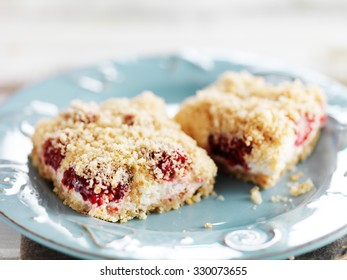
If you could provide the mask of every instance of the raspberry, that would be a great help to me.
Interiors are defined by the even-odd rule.
[[[77,112],[73,114],[72,117],[75,122],[81,122],[87,124],[94,123],[98,120],[99,116],[95,114],[89,113],[85,113]]]
[[[54,147],[52,141],[54,140],[50,138],[51,139],[46,140],[44,144],[43,145],[43,155],[45,164],[52,167],[55,171],[56,170],[60,167],[61,162],[64,158],[63,152],[61,148],[59,147]]]
[[[241,166],[247,172],[249,168],[244,157],[246,155],[251,153],[252,149],[252,145],[247,146],[244,140],[234,137],[227,135],[220,134],[214,135],[210,134],[208,138],[209,145],[210,151],[213,155],[222,157],[226,159],[231,166]]]
[[[326,123],[327,119],[327,115],[325,114],[321,116],[320,119],[320,124],[323,125]]]
[[[175,179],[177,177],[181,175],[184,175],[186,170],[189,166],[190,162],[186,155],[183,154],[177,151],[174,151],[170,153],[163,151],[161,152],[152,152],[151,154],[151,158],[156,159],[156,167],[160,169],[162,173],[163,174],[162,179],[166,181],[171,181]]]
[[[85,124],[94,123],[97,121],[98,117],[98,116],[93,114],[91,115],[86,115],[85,119],[83,120],[80,121],[87,123]]]
[[[128,114],[126,115],[124,115],[123,120],[123,122],[129,126],[133,126],[135,122],[135,120],[133,119],[135,119],[134,115]]]
[[[70,189],[74,189],[75,191],[80,193],[84,201],[89,200],[93,204],[102,205],[106,201],[112,202],[113,201],[117,202],[123,198],[129,188],[129,184],[127,183],[123,184],[119,183],[116,188],[112,188],[110,184],[105,184],[106,188],[101,190],[97,195],[94,191],[94,187],[97,182],[94,183],[92,187],[88,187],[90,186],[89,180],[76,174],[75,170],[71,167],[63,173],[62,185],[63,184]]]
[[[301,145],[307,140],[313,129],[313,125],[315,122],[315,118],[311,116],[310,116],[306,113],[298,125],[296,133],[296,137],[295,146],[299,146]],[[324,117],[320,120],[323,122],[324,121]]]

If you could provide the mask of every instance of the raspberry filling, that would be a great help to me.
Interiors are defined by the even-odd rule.
[[[182,176],[184,176],[188,167],[189,167],[191,162],[189,160],[187,156],[177,151],[174,151],[170,153],[163,151],[161,152],[153,152],[150,154],[151,158],[156,160],[156,168],[160,169],[160,170],[162,174],[162,179],[166,181],[171,181],[177,177]]]
[[[98,116],[93,114],[89,115],[86,115],[85,118],[80,120],[80,121],[85,123],[87,124],[94,123],[98,120]]]
[[[135,122],[135,116],[130,114],[126,114],[128,115],[124,115],[123,120],[123,122],[129,126],[133,126]]]
[[[325,114],[321,116],[320,119],[320,123],[322,126],[326,123],[327,119],[327,115]]]
[[[310,116],[306,112],[304,116],[301,120],[298,125],[298,127],[296,133],[296,137],[295,146],[299,146],[301,145],[307,140],[311,133],[313,129],[314,125],[316,121],[314,116]],[[324,118],[322,116],[321,122],[325,121],[324,120]]]
[[[93,204],[101,205],[105,202],[117,202],[122,199],[125,195],[129,188],[129,183],[119,183],[116,188],[112,188],[110,184],[106,184],[106,189],[102,188],[99,193],[95,193],[95,185],[99,183],[94,181],[94,184],[90,188],[90,180],[80,176],[76,174],[75,170],[71,167],[63,173],[62,185],[63,184],[70,189],[74,189],[75,191],[80,193],[84,201],[89,201]]]
[[[57,170],[60,166],[61,162],[64,158],[63,152],[61,148],[59,147],[54,147],[53,142],[52,144],[53,139],[47,139],[43,145],[43,153],[44,163],[49,166],[50,166],[55,170]]]
[[[225,158],[228,162],[230,166],[241,166],[245,171],[249,171],[249,168],[245,159],[245,155],[251,154],[252,150],[252,145],[246,145],[245,141],[239,138],[221,134],[220,135],[216,134],[210,134],[208,138],[209,145],[210,151],[213,155],[218,156]]]

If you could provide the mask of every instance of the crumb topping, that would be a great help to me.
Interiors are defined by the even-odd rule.
[[[281,143],[284,136],[293,137],[293,142],[297,128],[297,124],[302,120],[310,122],[315,121],[320,124],[322,116],[326,116],[323,110],[325,99],[323,92],[317,87],[304,86],[301,82],[297,81],[293,83],[284,83],[277,85],[267,84],[263,78],[255,76],[245,72],[237,73],[231,72],[227,72],[214,84],[205,89],[198,92],[197,97],[190,98],[186,101],[186,105],[194,106],[193,103],[198,104],[201,111],[207,111],[213,118],[206,120],[211,126],[211,131],[227,131],[236,138],[245,140],[247,147],[251,143],[257,147],[265,143],[268,145],[277,145]],[[222,114],[215,114],[219,112]]]
[[[240,98],[256,97],[260,99],[279,101],[283,106],[287,106],[285,103],[289,101],[292,105],[304,108],[307,107],[307,103],[311,103],[313,101],[321,106],[325,104],[325,97],[320,88],[316,86],[305,86],[301,81],[297,80],[293,82],[284,82],[276,85],[268,83],[262,77],[251,75],[250,73],[243,71],[245,72],[227,72],[223,74],[211,88],[215,88],[222,92],[238,96]],[[311,112],[311,109],[306,111]]]

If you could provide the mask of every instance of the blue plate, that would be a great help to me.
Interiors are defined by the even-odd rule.
[[[51,248],[82,259],[258,259],[278,259],[307,252],[331,242],[347,233],[347,186],[346,170],[347,152],[345,145],[346,117],[342,110],[347,110],[347,90],[339,84],[315,73],[288,68],[254,57],[241,55],[227,56],[215,55],[204,52],[188,52],[180,54],[103,62],[90,68],[73,71],[64,75],[52,78],[18,92],[0,110],[0,217],[24,235]],[[39,119],[57,114],[59,110],[68,106],[71,100],[76,99],[99,102],[112,97],[132,97],[144,90],[151,90],[166,100],[170,114],[182,100],[213,81],[225,70],[246,70],[263,76],[273,82],[299,78],[309,84],[317,84],[324,88],[328,95],[330,116],[314,153],[304,162],[298,165],[297,170],[303,171],[304,177],[313,179],[315,187],[311,192],[286,202],[272,203],[269,198],[274,195],[288,196],[288,174],[274,187],[263,191],[263,203],[256,207],[249,201],[249,191],[254,185],[218,174],[215,190],[225,199],[211,197],[191,206],[184,206],[178,210],[163,214],[150,214],[146,220],[133,220],[124,224],[110,223],[79,214],[63,204],[52,192],[52,184],[40,177],[28,158],[32,147],[30,137],[36,123]],[[203,226],[209,222],[213,226],[210,230]]]

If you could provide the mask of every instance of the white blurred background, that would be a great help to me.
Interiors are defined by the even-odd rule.
[[[101,60],[129,55],[164,53],[183,49],[187,47],[198,48],[213,48],[226,50],[247,52],[272,57],[297,66],[309,68],[322,72],[347,83],[347,0],[190,0],[163,1],[159,0],[66,0],[0,0],[0,92],[7,92],[64,70],[92,64]]]

